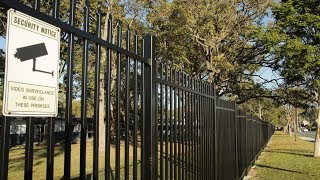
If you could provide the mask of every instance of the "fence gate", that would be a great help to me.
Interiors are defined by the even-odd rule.
[[[240,179],[267,143],[274,131],[272,125],[257,118],[248,116],[245,111],[238,110],[235,103],[221,100],[216,95],[214,85],[174,69],[167,65],[156,61],[154,37],[146,34],[142,39],[119,22],[113,20],[111,15],[106,15],[95,9],[90,9],[90,4],[77,4],[75,0],[66,1],[54,0],[50,3],[35,0],[31,3],[22,3],[16,0],[0,0],[1,11],[11,8],[61,28],[60,86],[59,95],[62,100],[59,105],[59,118],[3,117],[0,122],[0,180],[17,178],[32,179],[93,179],[203,179]],[[25,141],[25,149],[10,149],[16,133],[15,129],[22,129],[24,135],[20,141]]]

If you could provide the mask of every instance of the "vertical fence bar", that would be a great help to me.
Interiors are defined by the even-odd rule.
[[[199,156],[200,178],[202,180],[204,179],[203,162],[203,130],[203,111],[202,107],[203,102],[202,99],[202,95],[199,95],[199,142],[200,146],[199,151]],[[200,79],[198,84],[199,88],[199,92],[203,93],[202,92],[202,83]]]
[[[168,86],[165,85],[165,125],[166,129],[165,134],[165,179],[168,180],[169,176],[168,163],[169,162],[168,155],[168,133],[169,129],[168,126],[169,122],[168,115],[168,104],[169,100],[168,91]],[[165,75],[165,80],[169,81],[168,80],[168,67],[166,64]]]
[[[207,111],[206,111],[208,115],[207,116],[207,138],[206,136],[207,140],[207,156],[206,161],[207,159],[207,164],[208,178],[211,177],[210,164],[211,166],[211,147],[210,138],[211,140],[210,133],[211,129],[210,128],[211,119],[210,98],[208,97],[210,94],[210,89],[207,81],[206,83],[206,87],[207,93],[206,91],[207,98],[206,96],[207,102]]]
[[[202,121],[201,125],[202,129],[202,176],[203,180],[205,180],[207,178],[206,163],[206,138],[206,119],[206,98],[203,96],[201,96],[202,106],[201,104],[202,117]],[[205,92],[204,83],[202,80],[201,85],[201,92],[203,93]]]
[[[208,117],[207,121],[208,131],[207,135],[208,134],[207,138],[208,150],[208,154],[206,160],[207,158],[208,164],[208,177],[212,177],[211,164],[211,112],[212,114],[211,107],[211,99],[208,97],[207,98],[208,105],[207,110]],[[210,95],[210,88],[208,83],[206,81],[207,96],[211,96]]]
[[[46,177],[47,180],[52,180],[54,175],[54,156],[55,134],[54,129],[55,131],[55,119],[53,118],[48,118],[48,132],[50,132],[46,135],[48,135],[47,140],[47,151],[48,155],[47,158]],[[52,12],[52,16],[57,19],[59,19],[59,12],[60,0],[53,0]]]
[[[247,133],[248,129],[247,114],[246,110],[244,111],[245,119],[245,161],[246,173],[247,176],[248,172],[248,167],[247,169],[248,165],[248,158],[249,160],[248,154],[249,150],[248,145],[248,135]]]
[[[65,129],[65,146],[64,167],[64,179],[69,180],[70,178],[70,172],[71,150],[71,140],[72,110],[72,97],[73,81],[74,51],[74,35],[73,33],[69,33],[68,46],[68,51],[67,72],[67,86],[66,91],[67,89],[66,98],[66,108]],[[70,0],[69,25],[73,26],[74,24],[75,16],[76,0]]]
[[[170,111],[169,110],[170,114],[170,121],[169,125],[170,129],[170,164],[169,162],[170,166],[170,180],[174,179],[173,178],[173,97],[172,92],[173,94],[173,90],[172,86],[169,86],[169,95],[170,99],[169,103]],[[170,68],[170,78],[169,82],[173,83],[173,72],[171,66]]]
[[[210,163],[209,169],[209,173],[210,177],[213,177],[212,168],[211,164],[212,160],[212,132],[213,128],[212,127],[212,99],[209,97],[208,98],[209,104],[208,108],[209,110],[208,114],[209,112],[209,123],[208,121],[209,127],[209,138],[208,136],[209,140],[209,165]],[[212,96],[211,95],[211,90],[212,90],[209,83],[207,84],[208,90],[208,96]]]
[[[214,179],[217,180],[218,180],[218,144],[217,125],[218,118],[217,117],[217,96],[215,84],[213,84],[213,88],[214,104],[214,157],[215,155],[214,164],[215,165],[214,172]]]
[[[211,140],[212,136],[212,125],[211,127],[212,123],[212,105],[211,98],[209,97],[207,97],[208,101],[208,112],[209,116],[208,121],[209,126],[208,127],[208,152],[209,154],[208,159],[209,163],[208,161],[209,166],[208,167],[209,173],[209,177],[212,177],[211,163],[212,161],[212,144]],[[211,94],[211,89],[209,83],[207,83],[208,94],[206,95],[210,96]]]
[[[53,118],[48,118],[48,133],[49,131],[47,138],[47,151],[48,155],[47,158],[46,177],[47,180],[52,180],[54,175],[54,154],[55,136],[55,131],[54,133],[55,127],[55,119]],[[59,12],[60,0],[53,0],[52,11],[52,16],[57,19],[59,19]]]
[[[152,82],[153,75],[152,70],[152,63],[154,56],[153,51],[154,53],[153,37],[147,34],[144,41],[144,57],[149,59],[149,64],[145,64],[144,71],[145,78],[144,95],[145,96],[144,103],[147,106],[144,106],[145,112],[144,110],[145,116],[145,127],[143,127],[144,136],[143,137],[144,147],[143,145],[144,150],[143,163],[144,171],[142,175],[143,179],[156,179],[157,173],[153,171],[155,166],[157,166],[156,156],[152,156],[152,154],[155,154],[157,149],[152,146],[157,147],[156,141],[154,145],[152,145],[152,137],[154,137],[154,132],[155,128],[154,117],[153,112],[154,114],[155,105],[153,101],[153,98],[155,94],[155,90],[154,85]]]
[[[182,179],[181,174],[181,149],[182,141],[181,143],[182,133],[181,129],[182,124],[182,120],[181,109],[182,109],[180,105],[181,105],[181,92],[180,88],[176,89],[178,90],[178,175],[177,179],[180,180]],[[178,71],[178,82],[177,82],[180,87],[181,85],[181,73],[182,72]]]
[[[143,179],[144,169],[144,159],[142,158],[144,155],[144,149],[145,145],[144,140],[144,136],[145,118],[146,120],[145,111],[145,95],[144,91],[145,85],[145,65],[143,62],[141,65],[141,77],[142,75],[141,82],[141,103],[141,108],[142,114],[141,121],[142,121],[140,129],[141,137],[141,153],[140,151],[141,157],[141,162],[140,167],[141,179]],[[136,32],[135,31],[134,40],[134,50],[135,54],[138,54],[138,37]],[[142,54],[144,54],[144,38],[142,41]]]
[[[187,175],[186,179],[189,180],[191,179],[190,165],[190,123],[191,119],[190,115],[190,92],[186,91],[186,110],[186,144],[186,169]],[[189,88],[190,86],[190,77],[191,76],[187,75],[186,82],[186,87]]]
[[[196,148],[197,152],[196,153],[196,169],[197,175],[196,179],[199,180],[200,178],[200,162],[199,155],[200,151],[199,148],[200,148],[199,144],[200,136],[199,132],[200,126],[200,97],[197,93],[196,98],[196,145],[197,143]],[[197,77],[196,82],[196,89],[199,93],[199,80]]]
[[[33,7],[36,11],[40,11],[40,0],[33,0],[33,4],[32,5]]]
[[[8,179],[8,164],[9,150],[9,146],[10,128],[10,121],[9,117],[3,117],[5,118],[0,120],[3,122],[0,122],[1,124],[1,133],[0,138],[1,136],[0,147],[0,180],[4,180]]]
[[[174,99],[174,127],[173,125],[174,129],[174,179],[177,180],[177,107],[178,109],[177,104],[177,90],[179,89],[175,88],[173,89],[174,93],[173,95]],[[175,69],[174,72],[174,84],[177,84],[177,73]]]
[[[192,138],[193,134],[192,129],[193,118],[192,103],[193,103],[192,99],[193,95],[192,88],[192,78],[193,77],[189,76],[188,89],[190,90],[188,94],[188,102],[189,100],[188,107],[188,114],[189,118],[188,127],[188,141],[189,145],[188,158],[189,159],[188,163],[189,179],[193,179],[192,162],[193,161],[192,157],[193,149]]]
[[[190,103],[191,101],[190,108],[191,120],[190,127],[191,135],[190,133],[191,150],[191,159],[190,163],[191,179],[195,179],[195,175],[194,164],[195,163],[194,158],[195,151],[194,136],[194,130],[195,116],[195,112],[194,108],[195,100],[194,102],[195,93],[191,91]],[[191,77],[190,80],[190,89],[193,91],[194,89],[194,77]]]
[[[116,62],[117,66],[117,72],[116,85],[117,83],[116,90],[116,105],[117,109],[116,114],[116,169],[115,176],[117,180],[121,179],[120,178],[120,126],[121,128],[120,121],[120,104],[121,78],[121,73],[120,75],[121,69],[121,53],[119,52],[117,52],[117,58]],[[117,44],[120,48],[121,47],[122,31],[121,23],[119,22],[118,21],[117,30]]]
[[[99,107],[100,101],[100,61],[101,55],[100,57],[101,49],[101,45],[97,43],[96,46],[96,52],[95,57],[96,55],[95,64],[95,76],[94,105],[94,122],[93,126],[94,132],[94,140],[93,161],[93,179],[96,180],[98,179],[99,163],[99,128],[100,110],[99,112],[100,105]],[[98,38],[101,38],[101,14],[100,10],[99,10],[96,16],[97,21],[96,24],[96,34]]]
[[[157,173],[158,169],[158,152],[157,154],[158,146],[158,138],[157,133],[158,135],[158,130],[157,125],[158,127],[158,121],[154,112],[155,111],[151,112],[151,130],[152,132],[150,137],[153,137],[151,141],[152,153],[150,164],[152,172],[151,177],[151,179],[158,179]],[[152,84],[151,90],[152,94],[151,95],[151,99],[155,98],[157,93],[156,85],[152,80],[156,78],[156,70],[154,69],[158,67],[154,65],[155,60],[155,56],[154,51],[155,53],[155,48],[154,43],[155,45],[154,39],[151,35],[150,38],[150,44],[151,54],[150,58],[151,62],[152,72],[151,84]],[[155,108],[156,104],[154,103],[155,104],[150,103],[151,107]],[[151,100],[155,102],[157,101],[153,100]]]
[[[60,0],[53,0],[52,11],[53,12],[52,16],[57,19],[59,19],[59,12]]]
[[[125,179],[128,180],[129,178],[129,140],[130,142],[129,136],[130,118],[130,86],[129,82],[130,76],[130,57],[128,56],[126,56],[126,84],[125,82],[126,88],[126,101],[125,108],[126,106],[125,115],[126,119],[125,120],[125,159]],[[129,52],[130,50],[130,30],[128,25],[126,35],[126,48]]]
[[[206,159],[205,157],[206,163],[206,172],[207,178],[205,179],[209,179],[210,175],[210,159],[207,158],[210,157],[209,153],[210,155],[209,147],[210,149],[209,138],[209,124],[210,116],[209,101],[208,97],[205,97],[206,103],[205,111],[206,117],[206,123],[205,121],[206,127],[205,125],[206,129],[206,137],[205,135],[206,141]],[[205,94],[207,95],[210,93],[208,93],[209,91],[208,86],[206,81],[204,84],[205,92]]]
[[[152,161],[156,159],[156,161],[157,161],[159,156],[158,149],[158,127],[159,107],[159,103],[158,99],[159,95],[159,85],[154,82],[153,81],[154,93],[154,97],[155,109],[155,113],[153,114],[154,120],[153,127],[154,125],[153,135],[155,136],[152,141],[154,142],[153,147],[152,146],[153,150]],[[151,76],[155,79],[158,78],[159,64],[159,63],[155,61],[153,65],[153,76]],[[158,178],[158,162],[157,162],[156,163],[152,168],[154,169],[152,170],[156,178]]]
[[[48,135],[47,140],[47,154],[48,152],[47,160],[46,175],[46,179],[49,180],[53,179],[54,167],[54,152],[55,138],[54,140],[55,134],[54,132],[55,128],[55,119],[53,118],[48,118],[48,132],[50,132],[46,135]],[[52,11],[52,15],[54,18],[59,19],[59,10],[60,0],[53,0]]]
[[[87,127],[87,86],[88,82],[87,84],[88,58],[88,41],[87,39],[83,39],[83,44],[82,75],[81,96],[81,129],[80,158],[80,179],[86,179],[86,147]],[[84,31],[88,33],[89,19],[89,11],[88,6],[84,7]]]
[[[31,117],[30,117],[25,121],[27,121],[26,130],[26,141],[25,158],[24,176],[24,179],[32,179],[33,159],[33,151],[34,133],[34,119]]]
[[[182,91],[183,101],[182,107],[183,111],[182,118],[183,116],[183,130],[182,151],[182,161],[183,175],[182,179],[186,179],[186,148],[186,117],[187,119],[186,114],[187,116],[186,106],[187,102],[186,101],[186,91]],[[182,82],[184,87],[186,87],[186,74],[183,73],[183,77]]]
[[[207,136],[207,113],[206,115],[207,109],[207,100],[205,96],[204,95],[202,99],[203,101],[203,108],[202,106],[203,112],[203,125],[202,123],[204,133],[203,136],[203,147],[204,145],[203,152],[203,169],[204,179],[206,179],[208,178],[207,163],[207,138],[206,140]],[[202,85],[202,93],[204,94],[206,93],[205,82],[203,82]]]
[[[204,163],[203,167],[204,179],[206,179],[208,178],[207,161],[207,130],[207,100],[205,96],[203,96],[203,100],[204,104],[203,109],[203,127],[204,133],[203,138],[204,150],[203,157]],[[205,95],[206,91],[205,82],[203,82],[202,85],[203,92]]]
[[[194,158],[195,158],[195,141],[194,142],[195,128],[196,115],[195,106],[196,102],[194,98],[195,98],[196,94],[197,93],[191,92],[191,99],[192,103],[190,108],[191,114],[191,133],[191,140],[193,147],[191,150],[192,151],[191,158],[191,165],[192,179],[195,179],[194,174],[197,171],[194,171],[195,166],[195,162],[196,163]],[[192,92],[194,90],[196,91],[194,87],[193,80],[194,80],[192,77],[191,82],[191,88]]]
[[[200,160],[200,179],[203,180],[204,178],[204,169],[203,171],[204,164],[203,166],[204,160],[203,156],[204,148],[203,139],[204,133],[204,129],[203,122],[204,118],[203,113],[203,96],[201,95],[199,95],[199,132],[200,130],[199,134],[200,152],[199,158]],[[199,92],[203,93],[202,92],[202,82],[203,81],[199,80]]]
[[[191,103],[192,107],[191,109],[192,113],[192,146],[193,144],[192,153],[192,170],[193,174],[192,178],[195,179],[196,179],[196,175],[195,162],[196,164],[195,157],[195,152],[196,154],[195,147],[196,147],[195,140],[195,129],[196,125],[195,127],[196,120],[195,105],[196,103],[195,98],[196,94],[192,93],[192,105]],[[195,90],[195,79],[193,76],[192,81],[192,85],[191,83],[192,89],[193,90]]]
[[[214,86],[212,82],[209,87],[211,90],[211,109],[210,109],[212,113],[211,124],[212,131],[211,132],[211,142],[212,140],[211,147],[211,157],[212,157],[211,161],[214,162],[215,158],[216,158],[214,152],[215,152],[214,150],[215,136],[214,138],[215,133],[214,130],[215,126],[214,122],[215,124],[215,113],[214,108],[215,104],[213,103],[215,103],[214,96]],[[211,172],[213,178],[215,174],[214,168],[216,168],[213,166],[215,165],[211,166]]]
[[[49,180],[53,179],[54,158],[54,154],[55,136],[55,131],[54,133],[55,127],[55,118],[48,118],[48,126],[47,143],[47,158],[46,175],[46,179]]]
[[[138,122],[137,117],[138,113],[137,109],[138,105],[138,92],[137,87],[138,79],[137,74],[138,64],[137,60],[134,60],[134,93],[133,91],[134,99],[134,124],[133,145],[134,145],[133,150],[133,179],[136,180],[137,178],[137,129],[138,131],[137,124]]]
[[[108,54],[106,67],[105,74],[105,80],[104,84],[105,90],[104,92],[106,97],[106,120],[105,129],[106,127],[105,133],[106,131],[105,138],[105,144],[106,142],[105,149],[105,174],[106,172],[105,178],[106,180],[110,180],[111,171],[110,162],[110,128],[111,108],[111,69],[112,53],[111,49],[108,49]],[[108,30],[107,39],[109,43],[112,43],[112,35],[113,37],[112,30],[112,17],[113,16],[109,15],[108,20]]]
[[[164,114],[163,109],[164,104],[163,97],[163,86],[164,85],[160,84],[160,124],[161,122],[160,127],[160,180],[162,180],[164,179],[163,174],[164,174],[163,169],[163,134],[164,128],[163,123],[163,112]],[[160,78],[162,81],[163,77],[163,69],[164,67],[162,63],[161,62],[160,71]]]
[[[141,179],[143,180],[144,169],[145,161],[144,163],[145,159],[143,158],[144,154],[144,147],[146,146],[144,142],[144,127],[146,126],[145,123],[146,116],[145,115],[145,96],[143,91],[145,87],[145,73],[144,75],[145,69],[145,65],[146,64],[142,63],[142,70],[141,68],[142,74],[142,86],[141,86],[143,90],[141,92],[141,97],[142,105],[141,103],[142,115],[142,126],[140,131],[141,131],[141,163]],[[142,45],[143,47],[144,45],[144,39]],[[143,50],[144,51],[144,47]],[[142,53],[144,54],[144,52]]]
[[[237,109],[236,102],[234,102],[234,124],[235,132],[234,130],[235,136],[235,178],[238,179],[239,179],[239,174],[238,169],[239,171],[238,155],[238,149],[239,151],[238,146],[238,122],[239,120],[237,118]]]
[[[192,179],[193,179],[193,137],[193,129],[192,131],[193,123],[193,108],[192,110],[193,102],[193,94],[191,91],[189,94],[189,109],[188,107],[189,115],[189,134],[188,132],[189,136],[189,178]],[[192,83],[193,79],[190,75],[189,80],[189,89],[192,90]]]

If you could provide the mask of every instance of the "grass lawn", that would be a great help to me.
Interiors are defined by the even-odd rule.
[[[23,145],[18,147],[14,147],[9,150],[9,166],[8,179],[23,179],[24,175],[24,165],[25,149]],[[45,146],[34,146],[33,163],[33,179],[46,179],[46,164],[47,152]],[[55,155],[54,160],[54,179],[62,179],[64,171],[64,147],[60,145],[56,145],[54,151]],[[71,178],[78,179],[80,172],[80,143],[71,145]],[[88,139],[87,143],[86,158],[86,174],[88,175],[92,174],[93,168],[93,141]],[[124,171],[125,163],[125,143],[121,140],[120,153],[120,173],[121,179],[124,179],[125,169]],[[105,159],[104,152],[99,152],[99,178],[104,179],[104,161]],[[115,158],[116,149],[114,145],[111,145],[110,166],[115,174],[115,164],[116,156]],[[129,173],[130,179],[132,179],[133,173],[133,147],[130,143],[129,154],[130,154],[129,161],[130,166],[129,167]],[[138,162],[137,173],[138,179],[140,179],[141,171],[140,165],[141,157],[140,155],[141,153],[139,145],[137,155]],[[170,155],[170,143],[168,143],[168,155]],[[165,153],[165,144],[163,144],[163,150]],[[160,160],[159,158],[158,164],[160,164]],[[165,165],[165,160],[163,160],[163,161]],[[160,143],[159,146],[160,149]]]
[[[312,156],[313,154],[314,143],[304,141],[298,138],[296,143],[294,137],[290,137],[286,134],[282,132],[276,132],[271,139],[268,145],[262,153],[249,173],[252,179],[268,179],[272,180],[277,179],[320,179],[320,158],[315,158]]]
[[[23,179],[24,175],[24,161],[25,151],[24,147],[18,147],[10,149],[9,154],[9,166],[8,179]],[[33,179],[46,179],[46,158],[47,154],[46,147],[42,146],[34,146],[33,173]],[[55,145],[54,170],[54,179],[62,179],[63,175],[64,167],[64,150],[63,146]],[[75,178],[79,177],[80,163],[80,143],[76,144],[72,144],[71,151],[71,177]],[[88,140],[87,144],[86,159],[86,173],[91,174],[93,170],[93,141]],[[100,175],[104,176],[104,161],[105,159],[104,152],[99,154],[99,171],[102,172]],[[115,171],[115,146],[111,144],[111,152],[110,161],[111,169]],[[121,142],[120,163],[120,167],[125,167],[125,159],[124,142]],[[133,147],[134,146],[130,145],[129,155],[130,153],[130,164],[133,164]],[[138,154],[137,158],[139,163],[141,159],[140,156],[140,148],[138,148]],[[121,176],[124,175],[124,169],[121,169]],[[140,171],[140,165],[138,165],[138,171]],[[130,173],[132,170],[132,166],[130,166]]]

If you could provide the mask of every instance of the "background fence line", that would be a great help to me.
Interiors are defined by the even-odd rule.
[[[0,0],[0,6],[7,8],[12,8],[44,21],[60,28],[66,36],[64,40],[68,49],[67,56],[65,83],[66,87],[65,117],[61,119],[64,123],[63,133],[64,161],[64,179],[78,178],[83,179],[88,178],[87,170],[87,146],[89,133],[93,135],[93,171],[88,175],[94,179],[188,179],[204,180],[219,179],[241,179],[266,145],[275,130],[273,125],[256,117],[249,115],[243,110],[238,109],[236,103],[220,99],[216,94],[215,85],[175,69],[170,66],[157,61],[155,54],[156,44],[154,36],[147,35],[141,40],[128,29],[124,30],[119,22],[114,29],[114,22],[111,16],[108,17],[108,40],[101,39],[101,13],[96,14],[96,34],[92,34],[88,31],[90,24],[90,10],[87,4],[83,13],[83,29],[74,26],[76,6],[76,0],[70,0],[69,21],[61,21],[59,15],[59,0],[53,0],[52,13],[46,14],[40,11],[40,0],[35,0],[31,7],[14,0]],[[35,134],[34,130],[38,124],[47,124],[47,131],[44,135],[47,140],[47,154],[46,179],[54,179],[54,147],[58,140],[55,134],[55,124],[59,118],[43,118],[37,123],[37,118],[25,117],[26,130],[25,134],[26,138],[24,179],[33,179],[33,161],[34,157],[33,144],[35,140]],[[0,124],[0,180],[8,179],[10,124],[14,118],[4,117]],[[106,125],[104,137],[106,137],[104,153],[99,152],[99,123],[99,94],[104,94],[106,116],[102,117]],[[71,164],[71,150],[75,124],[80,126],[80,164]],[[81,118],[75,123],[72,111],[73,101],[77,95],[74,91],[75,85],[80,85],[78,98],[81,102]],[[90,99],[94,99],[93,104],[94,113],[93,118],[87,118],[87,109]],[[71,177],[72,166],[80,166],[79,177]],[[104,74],[104,91],[100,90],[100,74]],[[102,64],[101,49],[106,50],[106,63]],[[102,172],[98,162],[104,154],[104,168]],[[123,31],[126,33],[125,40],[126,47],[122,48]],[[87,79],[90,75],[95,77],[93,81]],[[76,56],[79,51],[82,56]],[[100,72],[100,66],[105,72]],[[94,88],[89,90],[91,84]],[[89,131],[89,120],[91,127]]]

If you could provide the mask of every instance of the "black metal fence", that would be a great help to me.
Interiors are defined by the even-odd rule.
[[[239,179],[245,174],[246,170],[259,154],[270,138],[274,131],[274,127],[270,124],[248,115],[243,111],[237,109],[235,103],[221,100],[216,96],[214,85],[173,69],[155,61],[155,43],[153,36],[147,35],[141,40],[127,28],[124,36],[120,22],[115,27],[111,15],[107,20],[107,41],[101,39],[102,17],[100,11],[93,19],[90,15],[88,6],[79,12],[84,14],[82,24],[79,28],[75,24],[75,14],[78,10],[75,0],[70,0],[68,20],[60,20],[59,9],[59,0],[53,0],[52,7],[47,13],[40,11],[40,1],[36,0],[29,6],[14,0],[0,0],[2,7],[13,8],[61,28],[63,35],[62,41],[66,42],[67,54],[65,83],[66,87],[65,96],[64,140],[63,147],[64,160],[58,164],[63,167],[63,179],[79,178],[84,179],[91,177],[95,179],[231,179]],[[81,113],[80,164],[71,163],[74,155],[70,151],[76,147],[72,145],[72,108],[74,99],[81,99]],[[36,178],[33,171],[34,149],[34,118],[29,117],[26,121],[26,139],[24,165],[24,179]],[[55,118],[46,118],[47,130],[46,137],[47,141],[46,152],[46,179],[54,179],[56,174],[54,161],[57,156],[54,151],[56,143],[54,136]],[[9,150],[10,118],[5,117],[1,122],[0,163],[0,179],[8,179]],[[87,115],[89,100],[93,101],[93,145],[92,172],[87,172],[89,160],[87,154],[88,147],[87,132],[88,115]],[[102,153],[99,147],[102,136],[105,141],[105,146]],[[93,23],[96,27],[95,34],[88,32]],[[74,88],[80,84],[80,93],[74,93]],[[73,166],[80,166],[79,170],[74,176]],[[101,113],[101,106],[105,106],[105,113]],[[102,96],[106,104],[100,104]],[[106,51],[106,59],[101,58]],[[93,80],[87,77],[94,76]],[[101,135],[101,130],[106,131]],[[99,163],[102,159],[103,165]],[[93,88],[89,89],[90,84]]]
[[[246,174],[248,169],[264,148],[274,131],[274,126],[255,117],[247,115],[245,111],[237,109],[237,105],[233,102],[225,101],[215,96],[215,90],[214,85],[200,80],[195,77],[191,77],[184,73],[172,69],[160,63],[157,62],[155,76],[156,90],[155,101],[156,107],[155,112],[158,125],[157,132],[158,136],[155,144],[158,145],[157,164],[158,179],[242,179]]]

